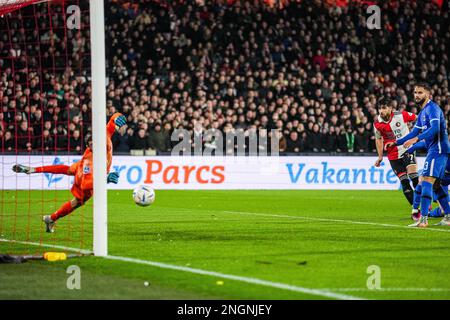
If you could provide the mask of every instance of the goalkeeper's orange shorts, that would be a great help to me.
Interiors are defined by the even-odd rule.
[[[71,187],[71,192],[73,195],[75,197],[83,203],[87,201],[92,197],[93,191],[92,189],[84,190],[77,184],[73,184],[72,189]]]

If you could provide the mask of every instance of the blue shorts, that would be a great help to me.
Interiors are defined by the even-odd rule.
[[[447,162],[449,155],[445,153],[443,154],[431,153],[427,155],[421,175],[424,176],[432,177],[441,179],[444,177],[446,168]]]
[[[447,163],[444,176],[442,177],[440,182],[441,186],[448,187],[450,184],[450,161],[447,161]],[[450,155],[449,158],[450,160]]]
[[[439,196],[437,195],[435,190],[433,190],[433,201],[436,202],[438,200]],[[442,181],[441,179],[441,183],[440,185],[443,189],[445,191],[448,193],[448,187],[449,189],[448,185],[446,185],[442,184],[443,179]]]
[[[441,185],[444,186],[448,187],[450,184],[450,175],[446,173],[442,179],[441,180]]]

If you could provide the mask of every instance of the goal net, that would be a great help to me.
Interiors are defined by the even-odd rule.
[[[93,245],[92,200],[56,224],[56,233],[47,233],[42,217],[53,213],[74,197],[69,193],[74,177],[50,173],[30,174],[12,172],[12,167],[17,164],[32,167],[55,165],[70,165],[79,160],[84,152],[86,136],[92,132],[91,74],[89,1],[79,0],[38,1],[34,0],[2,0],[0,4],[0,129],[0,253],[19,254],[32,254],[50,251],[91,250]]]

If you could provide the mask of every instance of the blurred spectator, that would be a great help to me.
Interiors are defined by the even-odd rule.
[[[130,149],[131,140],[130,136],[133,136],[133,130],[130,128],[128,128],[127,131],[122,131],[122,130],[117,133],[113,135],[112,140],[113,146],[113,150],[118,153],[122,153],[126,154],[129,153]]]
[[[312,1],[293,2],[280,9],[270,8],[260,2],[246,2],[243,6],[219,4],[222,1],[206,1],[204,6],[192,1],[163,2],[144,0],[138,3],[110,1],[105,2],[107,50],[107,115],[120,111],[127,117],[129,129],[126,134],[113,136],[116,151],[153,148],[160,152],[171,151],[170,137],[174,129],[188,129],[192,135],[212,129],[223,132],[241,130],[250,136],[250,130],[256,130],[259,138],[271,137],[265,130],[280,129],[280,146],[288,152],[375,152],[372,126],[378,97],[387,96],[394,98],[398,109],[419,113],[412,98],[413,83],[424,80],[432,84],[433,97],[449,115],[450,107],[449,76],[450,33],[448,29],[449,12],[426,1],[387,1],[380,4],[390,27],[373,32],[365,27],[365,5],[333,10]],[[5,19],[0,19],[0,29],[6,31],[0,39],[0,105],[3,113],[0,122],[3,130],[10,131],[18,143],[19,151],[41,151],[43,144],[48,151],[67,151],[75,131],[79,130],[81,139],[90,131],[91,113],[90,62],[88,28],[75,32],[54,27],[51,34],[46,5],[36,5],[33,10],[25,8],[22,21],[25,30],[34,30],[36,21],[44,32],[39,40],[36,33],[28,32],[24,34]],[[64,25],[61,7],[55,5],[54,25]],[[30,59],[20,56],[10,59],[11,52],[25,52]],[[89,25],[89,16],[82,15],[83,25]],[[269,151],[270,147],[259,146],[261,152]],[[26,71],[41,68],[39,73]]]
[[[307,145],[310,151],[316,152],[320,152],[322,149],[322,135],[319,130],[321,129],[317,123],[312,125],[312,130],[307,136]]]
[[[366,131],[363,125],[358,125],[354,140],[355,141],[354,146],[355,152],[369,152],[368,148],[371,135],[370,132]]]
[[[6,131],[3,137],[2,141],[2,145],[1,150],[6,152],[10,152],[14,150],[15,148],[15,141],[10,131]]]
[[[160,151],[165,152],[169,151],[170,147],[170,137],[168,131],[165,130],[167,129],[162,130],[161,125],[160,123],[156,123],[155,127],[152,129],[150,129],[148,140],[148,145],[149,143],[150,148]]]
[[[322,147],[323,151],[328,152],[333,152],[337,151],[337,136],[336,134],[335,127],[331,126],[329,129],[325,129],[323,130],[322,143]]]
[[[281,153],[286,152],[287,145],[287,141],[280,130],[276,130],[274,136],[272,139],[278,139],[278,151]],[[271,147],[270,151],[272,155],[272,152],[276,152],[276,148],[275,150],[272,149],[272,145],[270,145]]]
[[[54,139],[56,142],[56,146],[57,150],[63,151],[66,150],[67,152],[68,144],[68,140],[67,131],[64,127],[63,125],[57,125],[59,126],[55,129],[54,130]]]
[[[23,151],[31,151],[32,149],[32,134],[28,127],[28,123],[25,121],[21,121],[19,127],[16,132],[17,132],[16,137],[17,135],[17,146],[18,150]]]
[[[146,131],[143,129],[139,129],[138,132],[137,137],[135,134],[132,138],[130,142],[130,149],[135,150],[147,150],[150,146],[148,142],[148,138],[146,136]]]
[[[296,131],[292,131],[289,136],[287,140],[286,147],[286,152],[291,153],[297,153],[302,152],[304,151],[303,146],[303,144]]]
[[[76,151],[80,152],[81,151],[82,141],[81,137],[80,132],[79,130],[74,130],[70,139],[69,145],[70,147],[70,151]]]
[[[354,152],[355,140],[355,135],[353,130],[352,127],[348,126],[347,130],[343,131],[342,135],[345,136],[345,147],[342,149],[348,152]]]
[[[55,144],[54,140],[50,134],[50,132],[48,129],[44,129],[42,136],[40,139],[36,139],[36,143],[34,147],[35,150],[41,150],[45,152],[49,152],[54,150],[55,148]]]

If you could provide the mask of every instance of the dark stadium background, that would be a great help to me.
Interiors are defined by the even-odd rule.
[[[158,154],[168,154],[173,146],[170,136],[175,127],[194,131],[194,127],[225,132],[236,130],[258,135],[265,130],[280,129],[280,152],[288,154],[374,154],[375,149],[372,123],[376,114],[376,101],[381,96],[390,96],[396,100],[398,109],[418,112],[412,100],[412,85],[416,82],[426,80],[432,83],[434,100],[448,113],[450,108],[449,77],[449,53],[448,1],[382,1],[382,30],[369,30],[365,25],[367,5],[376,2],[357,1],[347,5],[342,1],[330,6],[321,1],[203,1],[158,1],[106,1],[107,81],[107,113],[122,112],[127,116],[129,128],[125,135],[114,135],[114,149],[117,154],[129,154],[131,150],[151,149]],[[48,51],[49,45],[44,41],[34,50],[42,52],[43,72],[35,81],[28,79],[29,90],[25,90],[27,78],[23,57],[11,58],[6,32],[0,38],[1,73],[0,122],[1,151],[5,153],[45,154],[64,151],[78,154],[84,150],[83,138],[90,132],[90,91],[88,87],[90,60],[87,27],[69,45],[72,56],[64,60],[63,29],[52,26],[55,34],[55,51]],[[15,38],[23,36],[19,29],[10,30]],[[61,79],[62,72],[73,72],[73,77]],[[42,93],[37,83],[38,79],[45,83]],[[0,30],[8,29],[2,18]],[[15,71],[10,70],[13,59]]]

